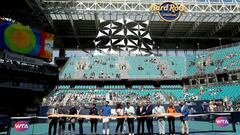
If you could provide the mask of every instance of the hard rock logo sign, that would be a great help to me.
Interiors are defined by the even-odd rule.
[[[166,3],[158,4],[151,4],[149,8],[152,11],[157,12],[161,19],[165,21],[170,22],[177,21],[181,15],[182,13],[187,12],[187,9],[185,5],[181,4],[177,4],[173,2],[164,2]]]

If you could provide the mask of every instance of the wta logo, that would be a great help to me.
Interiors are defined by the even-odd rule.
[[[221,117],[217,117],[215,120],[216,125],[220,127],[224,127],[228,126],[229,122],[228,118],[220,116]]]
[[[29,122],[27,121],[19,121],[15,123],[14,127],[17,132],[22,132],[28,130],[29,126]]]

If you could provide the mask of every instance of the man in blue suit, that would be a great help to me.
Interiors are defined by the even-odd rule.
[[[148,134],[152,135],[153,133],[153,117],[148,117],[147,116],[146,121],[147,126]],[[146,109],[144,113],[143,112],[144,117],[146,115],[152,115],[153,106],[151,105],[151,101],[149,100],[148,99],[147,104],[145,107]]]
[[[189,112],[188,107],[184,101],[181,101],[180,106],[180,108],[181,106],[180,111],[182,115],[180,118],[181,120],[181,124],[182,126],[181,131],[182,135],[184,135],[185,134],[185,130],[186,128],[186,133],[188,135],[189,133],[188,118]]]

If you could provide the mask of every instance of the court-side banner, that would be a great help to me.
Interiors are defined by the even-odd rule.
[[[13,23],[5,21],[4,22],[0,22],[0,48],[6,50],[13,52],[24,54],[32,56],[46,59],[50,62],[52,60],[52,56],[54,39],[54,35],[37,29],[29,26],[25,26],[21,24],[17,23]]]
[[[33,58],[27,57],[23,55],[15,54],[16,53],[5,52],[5,59],[7,60],[11,60],[25,63],[37,65],[42,66],[43,64],[43,60]]]

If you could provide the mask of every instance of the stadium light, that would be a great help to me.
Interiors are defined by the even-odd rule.
[[[223,39],[219,38],[219,43],[221,47],[222,45],[221,40]]]
[[[78,51],[79,45],[78,47],[77,45],[77,53]]]

